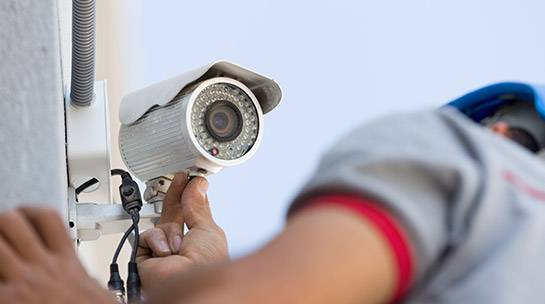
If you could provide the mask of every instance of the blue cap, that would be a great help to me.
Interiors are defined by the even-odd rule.
[[[446,106],[452,106],[473,120],[479,122],[485,118],[494,114],[496,110],[504,104],[513,100],[513,98],[530,101],[534,103],[537,112],[545,121],[545,86],[541,85],[536,85],[512,82],[505,82],[503,83],[493,84],[469,93],[447,104]]]

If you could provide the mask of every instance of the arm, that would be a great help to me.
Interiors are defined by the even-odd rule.
[[[382,303],[392,299],[395,282],[394,258],[387,243],[373,225],[352,212],[338,206],[320,206],[300,212],[291,217],[284,231],[266,246],[256,253],[232,263],[227,263],[183,274],[173,278],[150,293],[150,302],[155,303],[304,303]]]

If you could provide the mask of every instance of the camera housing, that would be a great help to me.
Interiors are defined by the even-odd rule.
[[[184,171],[194,175],[206,175],[216,173],[224,167],[240,164],[253,156],[260,144],[263,134],[264,116],[279,104],[282,94],[279,85],[272,79],[226,61],[218,61],[209,65],[150,86],[130,94],[123,98],[120,108],[120,119],[122,123],[119,134],[119,146],[122,158],[128,169],[143,181]]]

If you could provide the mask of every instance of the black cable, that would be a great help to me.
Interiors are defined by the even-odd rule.
[[[110,264],[110,278],[107,284],[110,291],[112,291],[117,297],[124,298],[125,294],[125,291],[124,282],[120,276],[118,264],[114,263]]]
[[[124,244],[132,231],[134,230],[134,224],[128,228],[119,242],[113,257],[112,262],[110,265],[110,278],[108,282],[108,286],[110,290],[114,292],[118,297],[124,297],[125,293],[124,281],[122,279],[119,273],[119,268],[117,263],[118,257]]]
[[[135,235],[134,245],[132,249],[130,261],[128,265],[127,292],[129,303],[140,303],[140,281],[136,261],[137,250],[139,245],[139,233],[138,224],[140,219],[139,212],[142,206],[142,198],[137,183],[133,180],[131,176],[127,171],[120,169],[111,169],[111,176],[119,176],[123,179],[119,188],[119,192],[124,210],[131,215],[133,223],[126,231],[120,240],[114,253],[110,267],[110,278],[108,282],[108,287],[119,297],[124,297],[125,293],[124,283],[120,276],[117,261],[122,248],[130,234],[134,231]],[[75,189],[76,196],[86,189],[98,183],[99,179],[92,178]]]
[[[131,256],[131,262],[136,262],[137,248],[138,250],[139,244],[139,229],[138,225],[139,223],[140,217],[139,213],[136,212],[132,217],[134,230],[134,236],[135,234],[134,241]]]
[[[138,184],[134,181],[129,173],[123,170],[118,169],[114,169],[110,172],[114,175],[120,175],[122,180],[119,188],[119,192],[123,209],[131,216],[132,222],[132,230],[135,236],[130,261],[128,264],[128,274],[126,282],[127,299],[129,304],[136,303],[140,303],[141,298],[140,291],[140,284],[141,286],[136,260],[137,252],[139,245],[139,228],[138,226],[140,218],[139,212],[142,207],[142,199]],[[127,238],[130,232],[126,232]]]
[[[134,231],[135,224],[133,220],[133,224],[129,227],[117,245],[110,266],[110,279],[108,282],[108,287],[122,302],[126,302],[122,299],[125,297],[125,284],[119,273],[119,267],[117,264],[117,260],[126,241],[130,234]],[[129,276],[127,279],[127,288],[129,289],[127,293],[132,303],[140,303],[140,279],[137,272],[131,275],[129,270]],[[123,185],[130,183],[134,186],[134,182],[127,171],[119,169],[111,169],[111,175],[121,175],[121,185],[119,188],[119,195],[121,196],[121,200],[125,202],[125,197],[121,190]],[[129,265],[130,268],[136,268],[136,265]],[[85,187],[92,185],[91,180]],[[134,212],[138,213],[139,208],[135,208]],[[140,196],[140,192],[138,190],[136,195]],[[124,205],[124,209],[127,210]]]
[[[128,303],[140,303],[140,281],[136,259],[137,251],[139,244],[139,230],[138,225],[140,218],[138,209],[134,208],[129,211],[131,215],[133,223],[135,236],[130,261],[128,264],[127,291],[127,295]]]
[[[134,227],[134,222],[126,231],[120,240],[116,249],[112,260],[112,264],[116,264],[120,253],[122,249],[124,244],[128,238],[129,236],[133,231],[135,226]]]
[[[140,285],[140,280],[137,266],[137,262],[129,262],[128,265],[127,289],[127,299],[129,304],[133,304],[140,303],[141,299]]]
[[[130,174],[126,171],[122,169],[116,168],[112,169],[111,170],[111,175],[113,176],[117,175],[121,176],[128,175]]]
[[[94,185],[100,181],[96,178],[92,178],[79,186],[75,190],[76,195],[80,194],[82,192],[86,189]],[[124,170],[115,168],[117,169],[111,169],[111,175],[114,176],[118,175],[119,176],[130,176],[128,172]]]
[[[88,188],[94,185],[99,182],[99,180],[95,178],[93,178],[89,180],[82,184],[78,187],[75,190],[75,194],[77,195],[79,194]]]
[[[123,246],[132,231],[135,234],[134,245],[132,249],[130,261],[128,265],[127,292],[129,303],[140,303],[140,280],[138,272],[138,268],[136,262],[136,257],[139,244],[139,230],[138,225],[140,218],[139,212],[142,206],[142,200],[138,185],[127,171],[120,169],[112,169],[111,172],[112,177],[117,175],[121,177],[122,181],[119,188],[119,192],[124,210],[131,215],[133,223],[124,234],[119,243],[114,253],[110,267],[110,279],[108,283],[109,288],[119,296],[124,296],[125,292],[124,283],[119,274],[119,268],[117,262],[118,258]],[[93,178],[76,188],[76,195],[95,184],[99,182],[97,178]]]

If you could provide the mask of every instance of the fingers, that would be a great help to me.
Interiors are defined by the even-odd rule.
[[[0,234],[16,254],[20,256],[25,260],[39,262],[44,261],[47,255],[45,248],[44,248],[41,240],[32,226],[20,211],[13,210],[0,214]]]
[[[162,229],[158,228],[152,228],[140,234],[138,253],[137,254],[138,256],[147,255],[161,257],[171,255],[171,250],[168,244],[167,238],[165,233]]]
[[[75,252],[72,241],[69,236],[66,228],[62,219],[57,211],[47,208],[25,207],[19,209],[22,213],[29,221],[32,226],[47,248],[55,252],[75,256]]]
[[[16,253],[13,249],[4,238],[0,236],[0,278],[4,281],[6,281],[20,278],[24,272],[24,267],[23,263]]]
[[[40,263],[45,262],[50,255],[47,249],[60,253],[69,252],[74,256],[74,251],[72,247],[72,243],[68,235],[61,218],[55,210],[43,208],[21,208],[0,214],[0,276],[4,279],[10,279],[20,277],[24,272],[24,265],[25,261]]]
[[[183,235],[182,226],[177,223],[167,223],[165,224],[161,224],[157,226],[159,228],[163,230],[166,236],[171,252],[175,254],[179,252],[181,246]]]
[[[146,231],[140,235],[139,253],[138,256],[146,255],[160,257],[167,256],[171,254],[177,254],[179,251],[181,246],[183,233],[180,225],[176,223],[167,223],[165,224],[161,224],[152,229]]]
[[[212,216],[207,197],[208,183],[206,179],[201,177],[194,177],[187,185],[185,190],[182,195],[183,217],[187,226],[190,229],[194,227],[206,227],[212,225],[216,226]]]
[[[186,173],[179,173],[175,175],[165,196],[163,203],[162,214],[161,213],[160,223],[167,223],[172,222],[180,224],[178,225],[183,225],[183,218],[181,202],[181,197],[188,182],[188,178]]]
[[[186,224],[189,228],[201,226],[215,225],[209,206],[206,193],[208,189],[208,183],[206,179],[201,177],[195,177],[189,182],[186,173],[178,173],[174,178],[165,197],[163,204],[163,208],[160,221],[160,224],[169,223],[176,223],[180,225]]]

